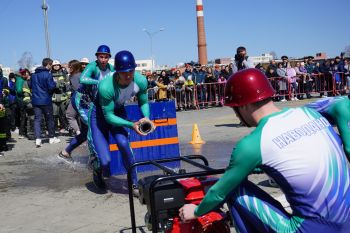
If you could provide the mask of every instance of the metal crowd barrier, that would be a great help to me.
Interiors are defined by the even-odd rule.
[[[292,99],[293,95],[300,99],[307,98],[318,94],[321,96],[325,95],[330,96],[342,95],[346,94],[349,88],[348,87],[347,77],[344,73],[340,72],[333,72],[335,73],[323,74],[324,73],[315,74],[297,75],[296,78],[295,84],[292,84],[291,80],[281,77],[275,77],[269,78],[272,85],[276,91],[275,98],[281,98]]]
[[[301,99],[310,97],[318,94],[321,96],[330,96],[343,95],[349,92],[350,77],[342,72],[334,72],[326,74],[321,73],[317,74],[308,74],[296,76],[295,84],[286,78],[280,77],[273,77],[269,79],[273,87],[277,91],[274,97],[274,100],[278,101],[282,99],[290,100],[294,97]],[[176,106],[178,110],[185,110],[206,108],[208,107],[223,106],[224,102],[224,91],[225,83],[206,83],[194,85],[196,86],[178,88],[175,86],[168,86],[167,91],[167,99],[174,99],[176,102]],[[157,98],[158,87],[150,88],[148,90],[149,101],[162,101]]]

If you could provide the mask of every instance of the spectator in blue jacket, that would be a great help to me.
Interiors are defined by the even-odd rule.
[[[216,80],[218,80],[220,77],[220,66],[217,64],[215,64],[214,69],[214,75]]]
[[[10,130],[14,132],[16,131],[16,110],[17,106],[16,103],[16,86],[15,81],[16,83],[16,77],[14,73],[10,73],[9,76],[8,84],[9,90],[8,101],[9,99],[9,107],[8,118],[10,125]]]
[[[326,83],[325,90],[326,88],[327,95],[328,97],[333,96],[333,78],[331,69],[331,65],[330,60],[325,60],[320,66],[320,71],[322,74]]]
[[[192,72],[194,73],[193,77],[197,88],[197,95],[198,103],[200,108],[204,108],[204,104],[206,103],[206,87],[204,84],[207,74],[205,65],[201,67],[199,66]]]
[[[41,120],[43,114],[47,124],[49,136],[49,143],[51,144],[60,142],[60,139],[56,138],[55,135],[54,122],[53,115],[52,96],[54,91],[56,87],[56,83],[54,82],[52,74],[49,72],[52,66],[53,60],[49,58],[44,58],[42,61],[42,67],[38,67],[35,71],[31,78],[32,99],[32,103],[34,110],[35,115],[34,122],[34,128],[36,141],[35,143],[37,147],[40,147],[42,142],[41,139]]]
[[[344,87],[341,83],[345,83],[344,74],[346,71],[344,67],[344,60],[338,56],[335,57],[335,58],[333,70],[334,70],[334,76],[336,87],[336,95],[341,95],[346,93],[346,91],[344,91]]]
[[[188,76],[192,75],[193,77],[193,73],[190,65],[188,64],[186,64],[186,68],[184,72],[183,71],[182,75],[187,81]]]
[[[3,76],[1,67],[0,70],[0,156],[4,155],[3,154],[2,151],[6,151],[8,148],[6,144],[7,138],[8,124],[6,114],[6,110],[5,108],[7,104],[7,100],[6,96],[9,92],[8,87],[8,82],[7,78]]]

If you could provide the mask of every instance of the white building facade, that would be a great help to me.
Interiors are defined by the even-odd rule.
[[[146,60],[137,60],[135,61],[137,65],[136,69],[137,71],[148,70],[152,70],[152,60],[150,59]]]
[[[267,53],[266,53],[259,56],[249,56],[249,58],[253,61],[254,65],[256,65],[260,63],[262,64],[265,63],[269,63],[272,59],[273,61],[273,56],[271,54]]]

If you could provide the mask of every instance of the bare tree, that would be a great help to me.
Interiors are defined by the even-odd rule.
[[[18,62],[18,65],[23,68],[28,68],[28,69],[33,66],[33,57],[31,53],[32,52],[24,52],[22,55],[22,56]]]
[[[269,54],[272,55],[273,59],[277,59],[277,55],[275,51],[270,51]]]
[[[345,57],[350,57],[350,45],[346,46],[344,49],[344,53]]]

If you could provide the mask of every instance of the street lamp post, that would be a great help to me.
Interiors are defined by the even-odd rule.
[[[49,39],[48,22],[48,14],[47,16],[48,5],[46,4],[46,0],[43,0],[43,5],[41,7],[43,11],[44,15],[44,19],[45,33],[46,45],[47,53],[47,57],[51,58],[50,57],[50,43]]]
[[[153,36],[158,33],[165,30],[165,28],[160,28],[159,30],[152,32],[151,32],[145,28],[142,30],[149,36],[150,40],[151,57],[152,64],[151,65],[151,72],[153,72],[154,66],[154,62],[153,47]]]

